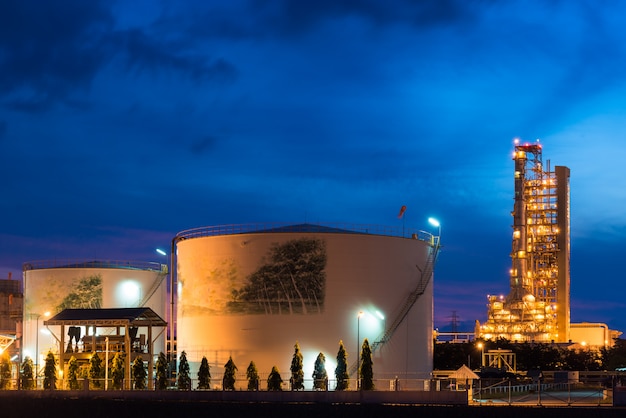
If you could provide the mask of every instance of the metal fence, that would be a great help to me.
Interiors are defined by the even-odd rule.
[[[436,386],[431,384],[431,380],[419,379],[401,379],[374,379],[374,391],[424,391],[435,390]],[[77,390],[115,390],[113,379],[92,379],[78,378],[77,383]],[[327,379],[323,381],[314,382],[314,379],[303,379],[304,391],[336,391],[337,381],[333,379]],[[13,378],[5,380],[3,390],[25,390],[24,383],[21,379]],[[240,374],[235,377],[235,391],[248,391],[248,381],[245,375]],[[223,390],[222,383],[222,376],[210,378],[210,388],[201,390]],[[268,381],[267,376],[260,376],[258,383],[253,390],[268,391]],[[56,390],[70,390],[70,385],[68,381],[58,377],[55,387]],[[44,377],[40,377],[32,381],[32,390],[44,390]],[[167,379],[167,390],[179,390],[177,379]],[[288,377],[283,379],[280,390],[287,391],[293,390]],[[358,390],[356,379],[349,379],[347,390]],[[128,385],[125,379],[120,387],[134,389],[134,380],[130,381]],[[191,379],[191,390],[198,390],[198,379]],[[148,383],[144,380],[144,385],[147,391]],[[157,387],[155,378],[153,387]]]
[[[600,386],[585,385],[578,383],[536,383],[520,385],[513,385],[509,382],[504,381],[487,387],[475,387],[472,396],[474,402],[487,405],[504,405],[571,406],[613,406],[613,389]]]
[[[614,388],[609,388],[569,383],[551,383],[516,385],[504,382],[486,387],[476,386],[472,387],[443,385],[439,380],[405,379],[374,379],[374,392],[405,392],[409,393],[424,392],[432,392],[466,393],[465,398],[475,405],[492,406],[555,406],[568,407],[585,406],[602,407],[614,405]],[[77,391],[117,391],[112,379],[78,379]],[[304,389],[297,392],[336,392],[336,382],[333,378],[321,383],[316,389],[312,379],[304,379]],[[198,379],[191,379],[191,385],[187,392],[208,392],[223,391],[221,376],[210,380],[210,389],[198,389]],[[5,391],[25,390],[18,379],[3,380]],[[235,381],[235,392],[248,392],[248,380],[238,375]],[[140,390],[134,388],[134,381],[128,382],[124,380],[119,389],[141,392],[148,391],[146,381],[146,389]],[[252,391],[268,392],[267,378],[260,378],[258,384]],[[181,391],[175,379],[168,379],[166,391]],[[57,379],[55,390],[70,390],[68,382],[62,379]],[[38,377],[32,391],[44,391],[44,377]],[[287,378],[282,380],[281,391],[291,391],[292,388]],[[356,381],[352,379],[346,391],[353,392],[358,391]],[[155,380],[153,387],[157,387]]]

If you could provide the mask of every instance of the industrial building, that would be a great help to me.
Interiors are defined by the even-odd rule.
[[[199,228],[181,232],[174,238],[177,264],[177,353],[185,352],[193,373],[205,356],[211,364],[224,365],[230,357],[240,369],[245,369],[252,360],[265,374],[274,366],[288,374],[296,342],[300,346],[304,359],[305,387],[311,388],[310,378],[318,352],[325,353],[327,371],[332,379],[340,340],[348,353],[349,372],[354,383],[361,344],[366,337],[372,347],[377,379],[402,379],[403,387],[424,387],[432,373],[433,283],[431,279],[439,245],[439,237],[423,231],[407,231],[369,226],[304,224],[300,225],[233,225]]]
[[[583,342],[588,345],[609,345],[620,333],[610,332],[605,324],[570,324],[570,169],[564,166],[551,167],[549,159],[545,164],[542,157],[542,146],[538,143],[521,143],[516,139],[513,155],[514,167],[514,202],[512,214],[513,221],[510,280],[510,293],[506,296],[488,295],[487,320],[482,324],[477,321],[475,333],[478,338],[491,339],[503,338],[514,341],[554,342],[558,343]]]
[[[21,282],[13,279],[10,272],[8,278],[0,280],[0,353],[7,353],[11,359],[19,358],[19,344],[18,340],[21,333],[23,300],[23,296]]]

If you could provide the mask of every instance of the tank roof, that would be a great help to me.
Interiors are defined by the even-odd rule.
[[[280,232],[309,232],[332,233],[356,233],[361,234],[365,232],[359,231],[355,231],[343,228],[322,225],[306,223],[301,224],[288,225],[273,227],[268,229],[255,231],[259,233]]]
[[[86,260],[56,259],[54,260],[42,260],[25,262],[22,267],[23,271],[42,269],[52,269],[59,268],[75,269],[79,268],[108,269],[121,269],[136,270],[159,271],[167,271],[167,266],[163,264],[154,262],[131,261],[111,260]]]
[[[257,223],[253,224],[233,224],[202,227],[195,228],[182,231],[176,235],[175,240],[179,240],[204,237],[260,233],[322,233],[355,234],[372,235],[405,238],[417,239],[425,241],[431,241],[433,235],[428,232],[402,226],[386,226],[366,224],[330,223],[304,223],[296,224],[274,223]]]

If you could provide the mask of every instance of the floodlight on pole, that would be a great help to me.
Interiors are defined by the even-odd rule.
[[[176,238],[173,238],[171,245],[171,250],[169,260],[169,268],[167,268],[167,272],[169,275],[169,279],[170,307],[168,316],[167,333],[166,339],[167,339],[166,349],[168,356],[168,377],[171,378],[172,370],[172,364],[174,341],[174,300],[175,296],[174,285],[174,259]],[[167,257],[168,253],[164,250],[160,248],[156,248],[155,250],[159,255]]]
[[[363,311],[359,311],[357,315],[357,376],[356,380],[357,384],[357,389],[360,389],[360,369],[361,365],[360,340],[360,318],[364,315]]]
[[[484,344],[483,342],[479,342],[478,341],[477,346],[481,351],[481,367],[483,367],[485,366],[484,355]]]
[[[40,365],[39,360],[40,355],[39,354],[39,333],[40,331],[39,326],[39,322],[42,315],[42,314],[36,313],[31,313],[30,315],[31,317],[31,321],[33,316],[36,317],[36,333],[35,337],[36,337],[35,360],[35,379],[37,379],[38,370]],[[46,318],[50,316],[50,312],[46,311],[43,315]]]
[[[439,228],[439,234],[441,229],[441,225],[440,223],[437,219],[430,217],[429,219],[428,217],[428,222],[433,226]]]
[[[441,225],[439,221],[435,218],[432,217],[428,218],[429,225],[430,224],[435,227],[438,228],[437,243],[437,247],[439,246],[441,239]]]

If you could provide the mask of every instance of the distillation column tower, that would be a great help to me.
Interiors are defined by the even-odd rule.
[[[514,177],[513,235],[512,240],[510,283],[510,292],[507,297],[488,296],[488,320],[483,324],[477,324],[477,335],[484,338],[504,338],[515,341],[568,342],[570,331],[570,263],[569,168],[557,165],[552,172],[549,161],[545,167],[542,160],[542,148],[540,144],[516,144],[513,158],[515,166]]]

